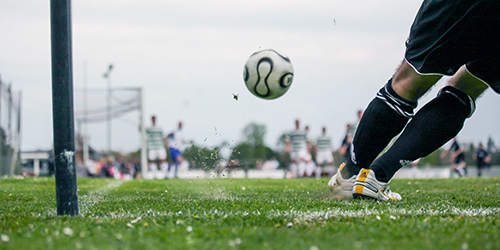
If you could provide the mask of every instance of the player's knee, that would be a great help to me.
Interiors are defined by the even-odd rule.
[[[443,87],[440,91],[439,90],[438,96],[448,96],[453,98],[458,101],[459,105],[465,110],[464,112],[467,116],[467,118],[471,117],[474,112],[476,108],[476,105],[474,99],[472,98],[467,94],[455,87],[450,85]]]
[[[401,97],[396,93],[392,87],[392,79],[390,79],[386,85],[380,89],[377,94],[376,98],[380,100],[384,103],[390,108],[400,115],[404,117],[409,118],[413,117],[414,111],[417,105],[417,102],[412,102],[408,101]]]
[[[462,66],[456,74],[452,77],[448,83],[448,85],[452,86],[456,88],[470,96],[475,101],[488,87],[487,83],[474,75],[468,71],[467,67]]]
[[[392,79],[392,86],[395,92],[396,93],[406,100],[409,101],[415,102],[428,92],[431,87],[443,76],[437,74],[429,75],[425,75],[418,72],[404,59],[402,63],[394,75]]]

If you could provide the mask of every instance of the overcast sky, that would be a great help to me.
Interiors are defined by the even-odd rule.
[[[159,124],[166,132],[174,129],[178,121],[184,121],[184,136],[198,144],[207,146],[216,145],[225,140],[232,144],[241,141],[243,127],[252,122],[267,125],[266,143],[274,147],[280,134],[292,130],[296,117],[311,128],[311,137],[318,137],[322,126],[326,126],[337,148],[343,136],[345,125],[356,121],[356,111],[365,107],[379,89],[393,73],[402,59],[409,28],[421,2],[416,0],[178,0],[73,0],[72,5],[74,86],[81,89],[86,81],[88,88],[105,88],[107,82],[102,76],[111,62],[114,66],[111,76],[112,87],[142,87],[144,91],[145,124],[150,124],[149,116],[157,115]],[[1,0],[0,5],[0,76],[23,93],[22,138],[22,150],[49,149],[52,144],[50,21],[49,0]],[[257,98],[247,90],[242,79],[243,67],[249,55],[258,50],[268,48],[280,50],[289,56],[295,69],[295,78],[289,91],[283,97],[270,101]],[[498,110],[500,97],[489,90],[478,103],[478,109],[459,136],[462,141],[473,142],[485,141],[491,135],[498,143],[500,139]],[[131,151],[138,147],[137,130],[132,117],[127,122],[113,121],[112,147],[116,150]],[[106,126],[103,124],[89,128],[90,140],[93,147],[99,150],[106,150]],[[420,102],[420,106],[431,98],[444,83],[444,81]],[[231,93],[239,94],[239,101],[234,100]]]

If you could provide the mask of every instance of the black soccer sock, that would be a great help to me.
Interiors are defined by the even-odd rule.
[[[346,155],[346,167],[349,176],[343,176],[346,178],[358,174],[361,168],[367,168],[388,144],[392,138],[401,132],[409,120],[413,115],[413,110],[417,105],[417,103],[407,101],[400,97],[392,88],[392,79],[390,79],[386,85],[380,89],[376,96],[370,103],[364,112],[355,134],[350,148],[350,152]]]
[[[414,117],[408,124],[404,131],[401,135],[387,152],[371,164],[370,169],[373,169],[378,180],[384,182],[388,182],[401,167],[421,157],[425,157],[443,145],[458,134],[467,118],[471,116],[475,109],[475,103],[468,95],[451,86],[445,86],[439,93],[437,97],[432,100],[418,111]]]

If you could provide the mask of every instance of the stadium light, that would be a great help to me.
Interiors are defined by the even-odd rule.
[[[110,75],[113,68],[113,64],[110,64],[107,70],[103,75],[103,77],[107,79],[107,93],[108,91],[107,100],[107,150],[110,155],[111,153],[111,124],[112,104],[111,97],[112,99],[111,81],[111,77]]]
[[[51,32],[52,96],[54,149],[55,177],[57,204],[57,215],[78,215],[77,177],[76,172],[74,127],[73,98],[72,55],[71,14],[71,7],[70,0],[50,0]]]

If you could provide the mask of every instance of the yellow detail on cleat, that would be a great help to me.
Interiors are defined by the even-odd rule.
[[[335,185],[333,185],[329,187],[330,189],[331,190],[336,187],[341,187],[341,185],[339,184]],[[336,182],[336,183],[340,183],[339,179],[338,181],[338,177],[337,175]]]
[[[386,197],[392,200],[398,200],[394,197],[392,197],[386,194],[385,192],[385,188],[382,188],[380,192]]]
[[[368,175],[368,172],[371,170],[366,169],[362,169],[358,181],[363,182],[365,182]]]
[[[339,172],[343,172],[342,171],[346,165],[346,163],[342,163],[340,167],[340,168]]]
[[[364,193],[363,192],[363,188],[365,188],[361,185],[356,185],[355,189],[355,193],[360,194]]]

